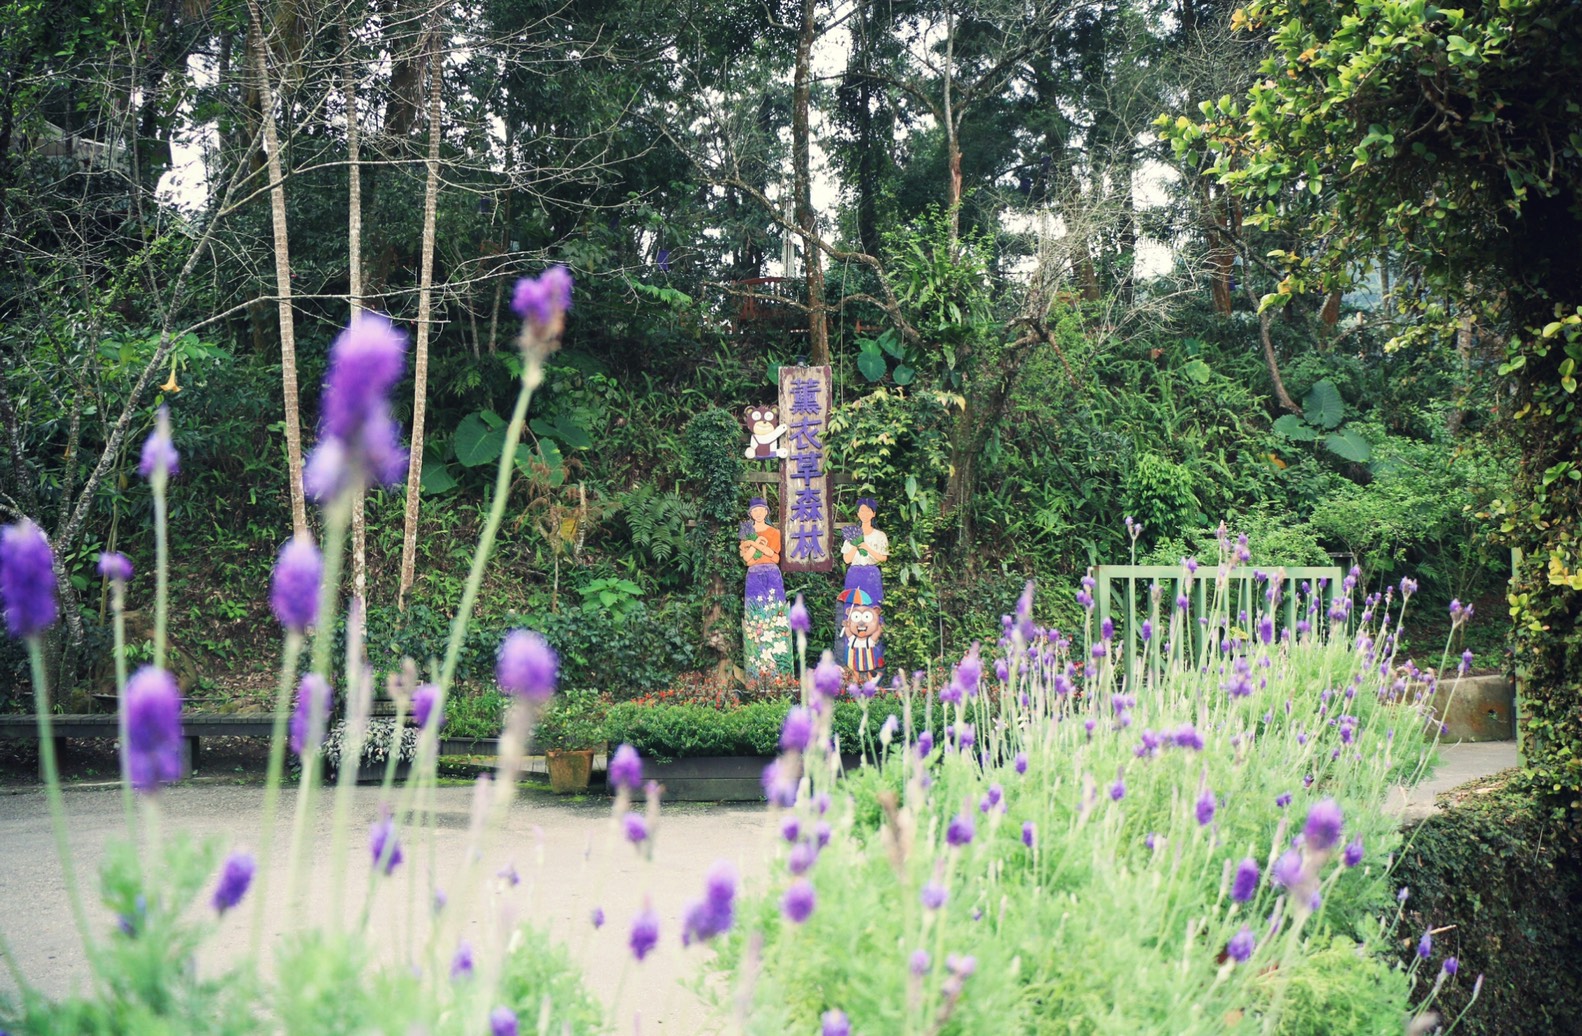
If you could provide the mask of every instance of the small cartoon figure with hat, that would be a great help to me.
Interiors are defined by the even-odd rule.
[[[884,665],[881,608],[867,591],[854,587],[843,590],[837,598],[845,608],[842,632],[840,661],[854,682],[861,683],[873,678]]]

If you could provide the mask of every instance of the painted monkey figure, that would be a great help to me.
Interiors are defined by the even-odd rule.
[[[744,420],[751,437],[744,451],[745,458],[749,460],[763,460],[773,458],[786,459],[790,453],[788,445],[781,440],[788,430],[787,426],[779,421],[777,408],[773,406],[749,407],[744,414]]]

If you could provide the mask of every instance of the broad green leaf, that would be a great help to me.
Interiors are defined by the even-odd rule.
[[[503,449],[506,432],[502,429],[489,430],[480,414],[474,413],[464,418],[456,430],[454,441],[454,448],[457,460],[465,467],[478,467],[498,460]]]
[[[904,364],[899,364],[892,373],[893,379],[897,385],[902,386],[910,384],[915,378],[915,370],[911,367]]]
[[[1189,379],[1199,384],[1205,384],[1210,380],[1212,372],[1207,363],[1200,358],[1193,358],[1181,368],[1181,373]]]
[[[879,338],[877,343],[880,348],[895,359],[902,359],[904,352],[903,343],[898,333],[893,329],[887,329]]]
[[[1312,386],[1304,400],[1304,414],[1308,423],[1316,427],[1327,430],[1336,428],[1340,423],[1344,415],[1343,401],[1338,390],[1332,382],[1326,379],[1318,382]]]
[[[504,426],[506,422],[500,415],[491,409],[485,409],[479,412],[479,415],[488,428],[492,430],[500,428]]]
[[[882,354],[876,351],[866,351],[859,353],[857,364],[860,371],[868,381],[873,382],[880,380],[885,376],[887,366]]]
[[[1324,445],[1332,452],[1346,460],[1358,463],[1367,463],[1371,458],[1371,447],[1367,440],[1351,427],[1337,432],[1333,432],[1325,436]]]
[[[588,432],[575,422],[572,418],[563,415],[555,421],[556,434],[555,438],[572,448],[579,449],[585,449],[592,446],[592,440]]]
[[[441,495],[455,488],[459,484],[448,466],[442,462],[426,459],[420,477],[420,485],[422,493],[429,496]]]
[[[1317,440],[1319,434],[1293,414],[1287,414],[1282,416],[1274,422],[1273,429],[1276,433],[1291,440],[1303,442],[1311,442]]]

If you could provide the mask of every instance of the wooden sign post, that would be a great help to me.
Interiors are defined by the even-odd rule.
[[[829,572],[833,567],[831,494],[824,439],[832,400],[831,367],[782,366],[779,371],[780,415],[786,427],[785,444],[790,452],[780,467],[780,493],[784,545],[780,567],[785,571]]]

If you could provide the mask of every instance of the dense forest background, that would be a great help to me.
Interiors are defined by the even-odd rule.
[[[358,307],[387,312],[412,334],[414,366],[398,416],[414,433],[413,485],[374,496],[366,511],[365,595],[375,662],[437,654],[490,489],[517,372],[509,289],[516,278],[564,262],[577,278],[574,310],[517,460],[508,520],[460,676],[483,679],[501,628],[521,620],[545,631],[564,655],[566,681],[627,695],[731,671],[740,573],[709,544],[732,531],[751,491],[736,481],[743,409],[773,398],[776,366],[803,359],[834,366],[831,467],[852,476],[837,498],[842,521],[871,493],[894,550],[885,578],[890,662],[918,668],[993,635],[1027,578],[1039,580],[1041,619],[1078,622],[1070,591],[1090,564],[1214,554],[1219,522],[1250,534],[1255,563],[1358,563],[1371,590],[1416,576],[1423,619],[1408,649],[1437,664],[1450,598],[1479,602],[1478,665],[1506,666],[1501,594],[1511,561],[1479,513],[1509,491],[1517,451],[1503,425],[1512,390],[1495,374],[1508,350],[1497,291],[1447,293],[1410,248],[1375,247],[1331,278],[1310,276],[1336,240],[1268,217],[1334,189],[1315,176],[1271,180],[1258,203],[1227,190],[1155,128],[1246,92],[1274,45],[1221,0],[587,3],[288,0],[66,0],[8,5],[0,22],[0,517],[33,516],[54,539],[71,599],[53,658],[64,683],[89,691],[110,685],[98,551],[122,549],[138,564],[131,605],[152,599],[151,499],[135,465],[157,406],[170,406],[183,470],[172,491],[174,660],[191,695],[261,699],[278,659],[263,588],[279,545],[316,518],[295,493],[329,343]],[[815,642],[830,635],[837,575],[789,577],[815,604]],[[20,703],[20,680],[0,682],[0,707]]]

